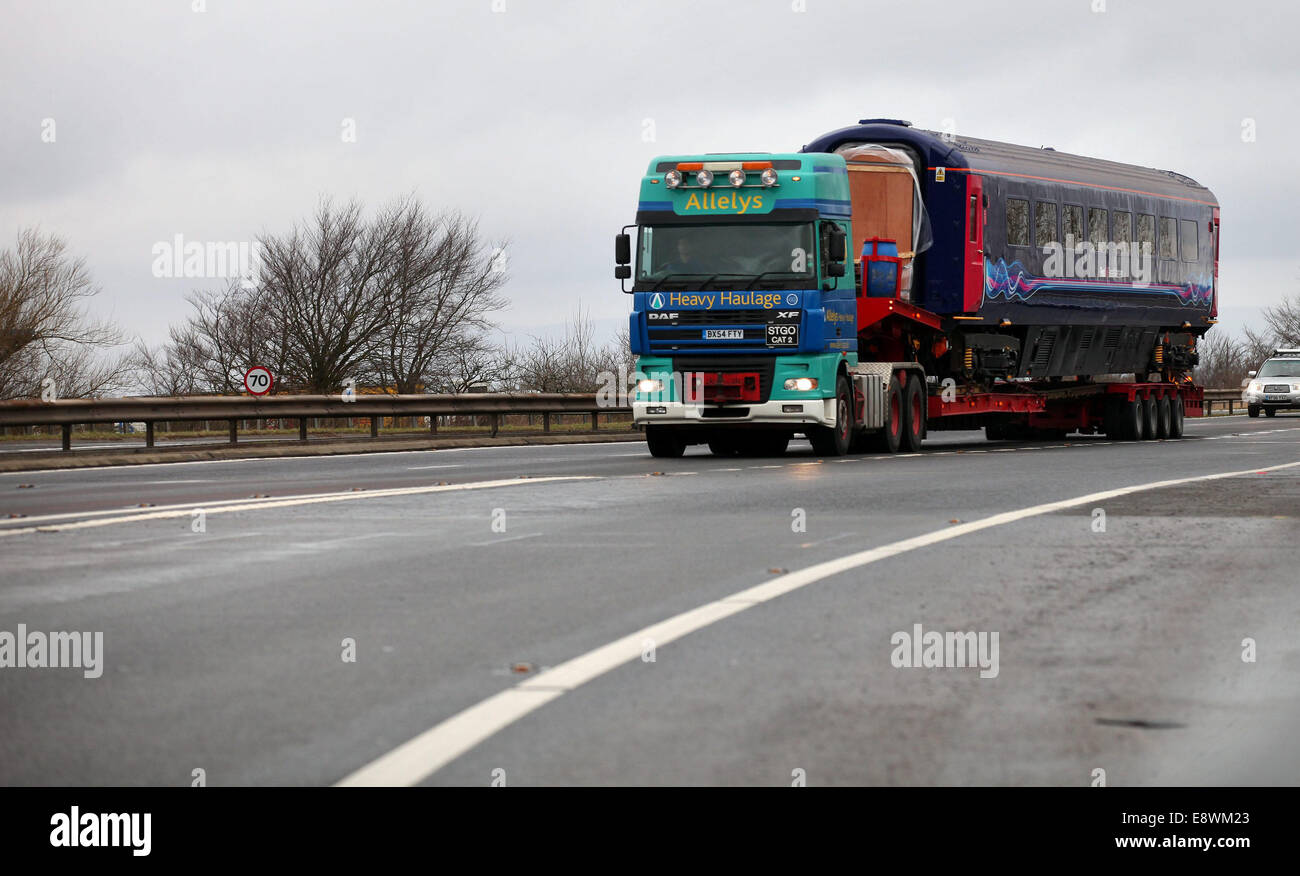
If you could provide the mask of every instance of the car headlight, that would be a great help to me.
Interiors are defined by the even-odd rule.
[[[661,392],[663,389],[663,381],[655,379],[642,379],[637,382],[637,392],[647,394]]]
[[[1256,393],[1261,391],[1261,384],[1255,382],[1251,382],[1248,387],[1248,392],[1256,392]]]
[[[801,377],[799,378],[792,378],[784,380],[784,389],[795,391],[810,391],[818,388],[818,382],[817,378]]]

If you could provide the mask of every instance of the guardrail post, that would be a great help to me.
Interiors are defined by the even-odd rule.
[[[496,413],[492,413],[490,419],[491,437],[496,437],[499,429],[499,415]]]
[[[430,435],[437,435],[438,423],[438,417],[435,413],[434,415],[430,415]]]
[[[591,427],[592,431],[599,431],[598,414],[594,410],[591,414]]]
[[[71,438],[72,424],[63,424],[61,431],[62,440],[61,441],[63,451],[71,451]]]
[[[146,448],[154,448],[155,438],[154,428],[156,424],[151,420],[145,422],[146,428],[146,432],[145,436],[146,442]]]
[[[238,419],[231,419],[229,422],[229,443],[233,445],[237,443],[238,425]]]
[[[550,419],[551,416],[549,412],[545,412],[542,414],[543,422],[543,432],[549,433],[551,424]]]
[[[299,440],[304,442],[308,440],[307,418],[301,416],[298,421],[299,431]]]
[[[370,419],[370,437],[373,439],[377,439],[379,434],[379,422],[380,418],[373,415]]]

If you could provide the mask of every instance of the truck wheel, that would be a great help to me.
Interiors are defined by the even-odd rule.
[[[1129,441],[1142,439],[1144,416],[1143,403],[1139,398],[1132,401],[1123,401],[1118,405],[1119,411],[1120,428],[1117,438],[1121,440]]]
[[[1156,439],[1158,418],[1155,399],[1148,394],[1141,400],[1142,414],[1142,431],[1139,440],[1152,440]]]
[[[920,451],[926,427],[926,401],[920,379],[913,374],[906,377],[906,388],[904,392],[903,419],[901,441],[901,448],[908,453]]]
[[[1248,416],[1251,418],[1258,418],[1260,411],[1260,406],[1256,405],[1248,405]]]
[[[1168,396],[1162,396],[1156,401],[1157,409],[1157,422],[1156,437],[1160,439],[1165,439],[1170,438],[1172,414],[1171,405]]]
[[[886,421],[884,428],[870,436],[870,447],[873,451],[887,453],[897,453],[900,447],[905,417],[902,388],[896,374],[889,381],[885,403]]]
[[[1184,431],[1185,411],[1184,402],[1181,395],[1175,395],[1171,400],[1170,438],[1178,439],[1183,437]]]
[[[809,430],[809,437],[815,453],[820,456],[841,456],[848,453],[853,431],[853,407],[848,380],[842,374],[836,381],[836,423],[834,427],[819,427]],[[896,382],[891,382],[891,392],[895,390]]]
[[[646,437],[649,450],[652,456],[664,458],[675,458],[683,456],[686,447],[686,443],[682,436],[670,427],[656,426],[646,426]]]
[[[1275,416],[1277,412],[1277,410],[1273,408],[1265,408],[1264,412],[1266,416],[1271,418]]]

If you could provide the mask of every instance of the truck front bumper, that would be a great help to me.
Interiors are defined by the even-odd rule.
[[[757,404],[735,404],[721,405],[674,402],[632,402],[633,422],[638,425],[659,425],[713,428],[739,424],[776,425],[793,427],[804,426],[835,426],[835,399],[797,399],[793,400],[775,400]]]

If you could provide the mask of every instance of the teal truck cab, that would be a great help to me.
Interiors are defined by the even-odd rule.
[[[846,253],[851,208],[845,161],[838,154],[741,154],[656,157],[641,180],[636,222],[616,238],[616,275],[633,298],[630,328],[632,352],[637,355],[637,381],[631,401],[635,423],[644,428],[653,455],[680,456],[688,444],[707,443],[716,455],[780,453],[794,434],[805,433],[820,453],[845,453],[853,412],[849,374],[858,356],[853,263]]]

